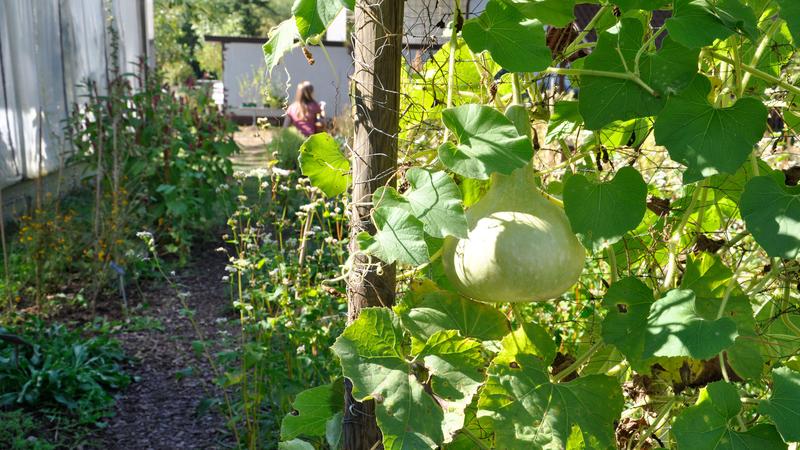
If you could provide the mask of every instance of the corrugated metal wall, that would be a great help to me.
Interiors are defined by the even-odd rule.
[[[44,176],[58,169],[71,149],[63,134],[64,121],[73,104],[81,102],[86,91],[79,86],[89,80],[96,81],[100,88],[106,85],[111,52],[108,25],[112,22],[120,37],[119,60],[123,72],[136,72],[139,59],[147,56],[145,50],[154,37],[147,34],[149,18],[145,14],[153,8],[145,3],[153,0],[1,0],[0,5],[0,190],[23,180]]]

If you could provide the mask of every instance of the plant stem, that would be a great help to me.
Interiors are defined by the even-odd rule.
[[[449,110],[453,105],[453,97],[455,81],[455,54],[458,43],[458,39],[457,22],[461,15],[460,0],[453,0],[453,16],[451,26],[451,34],[449,44],[448,78],[446,106]],[[449,128],[445,127],[443,142],[447,142],[449,137]]]
[[[469,438],[475,445],[477,449],[484,450],[490,450],[490,448],[485,445],[481,440],[470,431],[466,428],[462,428],[459,432]]]
[[[568,367],[552,377],[555,384],[559,382],[572,373],[576,371],[583,365],[603,346],[603,340],[598,340],[585,352],[581,355]]]
[[[634,73],[630,72],[618,72],[583,69],[573,69],[565,68],[551,67],[545,70],[546,72],[559,75],[576,76],[591,76],[613,78],[625,80],[633,82],[638,85],[651,95],[655,97],[661,97],[653,88],[648,85],[638,76]]]
[[[521,105],[521,92],[519,74],[517,73],[512,73],[512,104],[517,105]]]
[[[586,26],[579,34],[565,49],[563,53],[565,57],[570,55],[576,51],[578,46],[582,43],[586,36],[595,28],[597,24],[611,8],[609,5],[603,5]]]
[[[639,450],[645,444],[648,437],[653,434],[659,427],[661,421],[668,415],[677,399],[676,397],[671,397],[666,403],[657,414],[656,418],[654,420],[641,436],[639,441],[634,449],[635,450]]]
[[[616,257],[615,252],[612,245],[606,249],[608,257],[608,263],[610,267],[610,275],[612,284],[616,282],[618,277],[618,273]]]
[[[773,35],[780,28],[781,20],[774,20],[773,22],[767,30],[759,43],[757,48],[749,65],[756,68]],[[742,77],[739,95],[742,96],[750,80],[752,74],[750,72],[746,72]]]
[[[643,54],[658,37],[666,30],[666,26],[662,26],[661,28],[651,35],[649,39],[641,46],[637,53],[635,57],[634,64],[634,72],[638,77],[639,73],[639,67],[640,59]]]
[[[691,215],[694,211],[701,190],[699,186],[693,192],[690,202],[679,223],[673,232],[668,243],[668,252],[669,250],[668,262],[665,277],[661,286],[662,290],[670,289],[673,285],[677,267],[677,256],[678,250],[677,248],[680,243],[680,239]]]
[[[740,68],[756,77],[774,84],[796,95],[800,95],[800,88],[772,75],[766,73],[756,68],[746,64],[742,64]],[[713,57],[729,64],[734,64],[733,60],[725,56],[719,54],[712,51],[707,54]]]

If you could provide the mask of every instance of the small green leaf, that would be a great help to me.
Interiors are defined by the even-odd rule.
[[[578,432],[588,448],[609,448],[614,446],[614,424],[623,409],[622,393],[616,379],[602,375],[591,375],[568,382],[555,384],[551,383],[548,374],[548,364],[537,355],[529,352],[529,346],[515,344],[513,339],[504,339],[502,349],[489,368],[487,381],[480,394],[478,417],[487,417],[493,421],[497,442],[502,444],[502,448],[510,450],[534,448],[538,449],[555,450],[565,449],[573,431]]]
[[[793,39],[795,43],[800,43],[800,2],[793,0],[776,0],[780,7],[780,15],[787,23]]]
[[[735,322],[726,316],[717,320],[706,320],[697,311],[695,294],[690,290],[673,289],[662,298],[653,303],[648,317],[643,358],[658,357],[689,357],[697,359],[711,358],[732,345],[738,335]]]
[[[428,248],[424,238],[423,224],[404,209],[395,207],[380,207],[373,210],[372,216],[377,228],[377,233],[373,236],[366,232],[361,232],[357,237],[360,249],[369,254],[376,256],[384,262],[390,264],[396,261],[416,266],[423,264],[429,259]]]
[[[568,178],[564,187],[564,208],[572,229],[577,235],[584,247],[593,252],[597,252],[618,241],[629,231],[636,228],[644,216],[646,208],[647,185],[638,171],[632,167],[622,167],[611,181],[597,184],[589,181],[582,175],[574,175]]]
[[[708,101],[707,96],[711,88],[709,80],[703,76],[698,76],[682,94],[671,97],[656,119],[654,128],[656,142],[666,147],[672,159],[687,166],[684,176],[684,183],[689,183],[722,172],[731,174],[735,173],[752,152],[753,147],[762,137],[766,128],[767,109],[758,98],[741,98],[733,106],[726,108],[717,108]]]
[[[759,176],[752,179],[748,182],[742,195],[740,205],[741,213],[747,228],[761,247],[765,249],[769,257],[778,257],[788,259],[795,259],[800,257],[800,187],[781,186],[773,177],[765,176]]]
[[[403,300],[410,304],[411,308],[401,313],[401,318],[405,327],[415,336],[425,341],[438,331],[449,330],[457,330],[463,337],[470,337],[481,340],[499,340],[509,332],[508,322],[502,312],[490,305],[476,302],[447,291],[434,291],[421,294],[412,293]]]
[[[461,194],[457,186],[450,176],[444,171],[435,172],[419,168],[412,168],[407,171],[405,176],[411,187],[410,191],[405,194],[412,212],[424,225],[424,230],[432,236],[440,238],[451,236],[466,238],[468,229],[466,218],[461,201]]]
[[[650,310],[654,300],[652,290],[639,280],[635,278],[623,278],[610,286],[603,300],[603,305],[608,311],[603,321],[602,328],[602,335],[604,342],[614,345],[630,361],[634,368],[638,366],[643,355],[647,330],[646,325]]]
[[[391,450],[436,448],[444,439],[441,426],[445,416],[440,407],[416,378],[403,350],[403,333],[397,316],[386,308],[364,308],[356,320],[350,324],[334,343],[333,350],[340,359],[344,376],[353,382],[353,397],[360,401],[370,398],[375,400],[377,422],[382,432],[384,449]]]
[[[443,111],[442,116],[443,122],[457,137],[459,144],[445,143],[439,149],[439,157],[445,165],[455,172],[468,178],[487,179],[492,173],[497,172],[508,175],[516,169],[522,167],[530,161],[533,155],[531,140],[526,136],[520,134],[510,120],[497,110],[484,105],[468,104]]]
[[[342,9],[343,5],[342,0],[295,0],[292,9],[292,13],[295,19],[300,38],[305,41],[324,32]]]
[[[550,143],[560,139],[564,139],[572,134],[583,124],[583,120],[579,112],[577,101],[564,100],[554,103],[554,110],[549,122],[545,142]]]
[[[326,434],[326,423],[338,412],[343,409],[343,386],[341,380],[337,382],[309,389],[298,394],[293,403],[293,411],[283,418],[280,431],[282,440],[291,440],[300,436],[311,437],[320,437]]]
[[[751,428],[746,432],[737,432],[731,422],[741,410],[741,404],[737,387],[719,380],[701,389],[697,403],[681,412],[672,428],[679,449],[709,450],[785,450],[786,446],[781,439],[773,425],[759,424]]]
[[[504,0],[520,12],[525,17],[529,19],[537,19],[543,23],[557,27],[564,27],[571,23],[575,18],[574,13],[575,0]]]
[[[742,33],[755,42],[758,36],[757,21],[752,9],[737,0],[675,0],[673,7],[673,16],[665,22],[670,36],[679,43],[688,48],[700,48],[712,44],[715,39],[724,39],[734,33]]]
[[[616,120],[626,120],[656,115],[663,107],[667,96],[678,93],[688,85],[697,71],[698,51],[687,49],[677,44],[667,37],[657,52],[647,51],[642,54],[639,61],[639,77],[659,95],[653,95],[633,80],[603,76],[582,75],[580,79],[581,94],[579,98],[580,112],[588,129],[596,130]],[[622,19],[618,25],[600,34],[597,46],[590,56],[586,58],[584,69],[618,73],[622,75],[636,72],[636,56],[642,44],[644,31],[641,21],[634,19]]]
[[[486,50],[490,52],[494,60],[507,70],[513,72],[533,72],[542,70],[548,67],[552,61],[550,49],[546,46],[546,38],[544,26],[541,22],[524,17],[518,10],[502,0],[489,0],[483,12],[478,17],[465,21],[462,30],[462,36],[471,49],[477,53]]]
[[[767,400],[762,400],[759,406],[759,413],[769,415],[776,425],[780,434],[786,442],[800,442],[800,406],[800,373],[785,367],[772,370],[772,396]]]
[[[295,41],[299,36],[295,20],[293,18],[289,18],[270,31],[268,40],[262,47],[268,72],[272,71],[274,67],[278,65],[285,54],[295,47]]]
[[[338,195],[346,191],[351,182],[350,163],[340,151],[338,143],[328,133],[322,132],[313,135],[307,138],[300,148],[299,162],[302,174],[309,178],[312,184],[330,197]]]

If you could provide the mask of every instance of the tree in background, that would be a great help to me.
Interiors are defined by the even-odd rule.
[[[206,72],[213,77],[221,76],[222,60],[218,43],[206,42],[203,37],[210,34],[237,36],[266,36],[270,29],[291,15],[292,0],[155,0],[156,49],[157,64],[167,81],[172,84],[180,83],[190,77],[201,77]]]

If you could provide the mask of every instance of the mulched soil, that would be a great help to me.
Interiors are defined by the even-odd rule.
[[[99,432],[99,448],[140,450],[155,449],[207,449],[230,448],[230,440],[226,433],[224,417],[213,409],[201,415],[196,414],[204,398],[221,396],[212,383],[212,371],[205,359],[196,357],[191,345],[198,337],[190,322],[181,312],[183,306],[175,290],[162,281],[144,287],[141,302],[147,302],[146,315],[160,320],[164,330],[127,331],[115,336],[133,360],[126,370],[138,380],[121,393],[116,406],[116,415],[108,420],[108,427]],[[179,290],[189,293],[187,300],[205,340],[216,340],[233,325],[231,318],[229,307],[230,303],[221,278],[224,273],[225,257],[208,248],[195,255],[194,262],[177,272],[174,278],[180,285]]]

